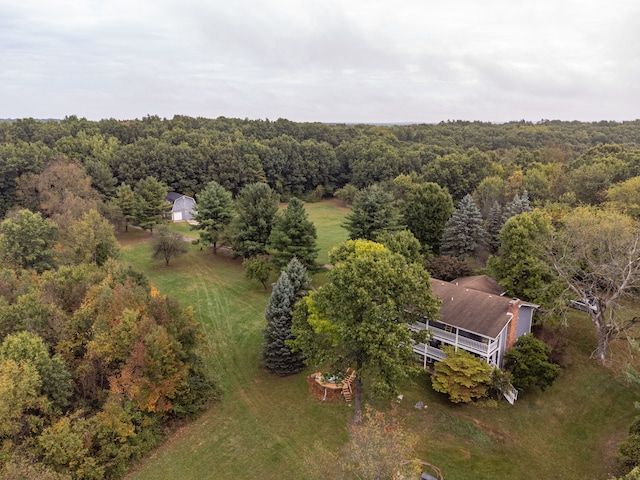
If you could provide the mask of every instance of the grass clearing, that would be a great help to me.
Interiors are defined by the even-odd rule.
[[[304,477],[304,456],[319,439],[329,448],[338,449],[347,438],[346,427],[353,410],[345,405],[329,405],[313,400],[308,393],[304,374],[281,378],[269,375],[260,368],[261,331],[264,326],[263,314],[269,297],[260,284],[244,278],[240,262],[221,250],[216,256],[192,244],[188,254],[173,260],[168,268],[163,261],[151,261],[146,232],[132,231],[121,238],[124,259],[146,273],[160,291],[178,299],[182,304],[194,306],[207,337],[206,356],[222,392],[221,399],[197,420],[174,433],[165,444],[138,465],[128,478],[138,480],[175,478],[188,479],[262,478],[267,479],[295,479]],[[632,406],[639,392],[625,384],[616,367],[611,370],[588,358],[595,346],[594,330],[586,316],[576,311],[570,315],[569,327],[553,333],[567,338],[564,369],[558,381],[545,392],[524,393],[514,406],[501,401],[497,407],[451,405],[445,396],[432,391],[426,373],[403,388],[404,399],[398,408],[406,426],[420,435],[418,454],[423,459],[439,466],[447,479],[603,479],[611,472],[613,454],[636,412]],[[348,210],[331,201],[305,205],[316,226],[325,257],[327,248],[347,239],[346,232],[339,227]],[[413,405],[422,400],[428,407],[417,411]],[[377,407],[384,408],[387,402],[374,402]],[[623,344],[613,344],[622,352]]]
[[[315,224],[317,231],[319,252],[318,263],[322,265],[329,262],[328,255],[328,251],[334,246],[348,240],[348,233],[342,226],[346,216],[351,210],[347,207],[343,206],[341,202],[335,199],[314,203],[305,203],[305,208],[309,215],[310,220]]]

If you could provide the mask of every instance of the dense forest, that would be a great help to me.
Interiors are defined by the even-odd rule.
[[[21,176],[40,173],[48,161],[63,157],[81,163],[91,177],[94,187],[108,197],[121,182],[133,185],[150,174],[161,180],[172,190],[193,196],[213,179],[235,195],[246,184],[265,181],[284,199],[291,195],[311,198],[329,195],[347,184],[360,188],[415,172],[421,179],[447,188],[455,201],[474,191],[483,201],[489,187],[498,188],[497,179],[501,179],[502,203],[510,201],[514,194],[527,190],[531,201],[537,204],[559,199],[590,204],[602,203],[606,189],[612,185],[640,174],[640,121],[591,123],[550,121],[497,124],[459,121],[428,125],[384,126],[305,123],[277,120],[204,119],[179,116],[167,120],[151,116],[138,120],[124,121],[109,119],[96,122],[71,116],[61,121],[40,121],[26,118],[0,124],[0,187],[3,193],[0,205],[0,216],[19,203],[16,182]],[[490,205],[480,208],[486,214]]]
[[[202,222],[211,221],[205,244],[229,243],[237,254],[248,258],[270,254],[274,265],[287,265],[287,240],[296,235],[308,242],[308,258],[295,254],[310,269],[316,268],[315,228],[308,224],[302,203],[333,196],[353,205],[345,225],[350,237],[379,241],[386,234],[407,228],[410,234],[386,237],[405,255],[414,250],[432,276],[449,280],[486,266],[512,295],[539,303],[550,313],[563,285],[547,264],[532,253],[540,238],[529,235],[563,230],[594,246],[600,239],[588,237],[583,227],[597,221],[611,238],[633,237],[633,224],[622,233],[620,214],[630,221],[640,216],[640,121],[591,123],[550,121],[497,124],[461,121],[397,126],[297,123],[286,120],[210,119],[185,117],[90,121],[72,116],[60,121],[25,119],[0,122],[0,219],[0,260],[0,465],[12,474],[43,478],[114,478],[123,474],[130,462],[158,443],[163,424],[197,413],[215,389],[199,357],[199,330],[192,311],[159,294],[142,275],[117,262],[118,244],[113,233],[132,222],[148,230],[161,223],[167,190],[197,197]],[[587,260],[576,259],[580,272],[571,271],[565,283],[585,277]],[[606,205],[608,214],[602,217],[579,208]],[[589,290],[569,292],[580,300],[601,286],[599,282]],[[290,201],[287,211],[278,218],[278,201]],[[612,309],[627,290],[608,300]],[[265,231],[251,232],[262,221]],[[272,236],[269,217],[279,234]],[[607,342],[612,331],[601,332]]]

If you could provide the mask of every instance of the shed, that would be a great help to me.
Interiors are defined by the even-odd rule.
[[[195,213],[194,209],[196,204],[194,198],[175,192],[169,192],[165,198],[171,205],[170,216],[171,220],[175,222],[193,220]]]

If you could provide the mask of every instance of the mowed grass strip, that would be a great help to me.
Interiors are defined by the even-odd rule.
[[[319,403],[310,397],[304,374],[283,378],[272,376],[261,369],[261,348],[264,313],[270,293],[258,283],[244,278],[241,259],[233,259],[227,250],[216,254],[192,244],[188,254],[171,260],[168,268],[160,261],[152,260],[147,233],[134,231],[120,237],[123,244],[123,259],[147,274],[150,280],[161,292],[179,300],[182,305],[192,305],[205,332],[207,361],[222,392],[220,400],[195,422],[184,427],[168,439],[167,443],[138,465],[128,478],[135,479],[214,479],[259,477],[267,479],[300,478],[304,469],[304,448],[311,450],[318,439],[325,439],[337,449],[345,440],[347,420],[352,414],[347,406],[335,406]],[[338,244],[347,234],[339,235],[339,221],[319,209],[311,209],[321,212],[325,222],[333,225],[332,237]]]
[[[160,261],[151,261],[147,234],[135,232],[123,238],[125,259],[146,273],[157,288],[186,305],[193,305],[205,330],[207,359],[222,391],[221,399],[199,418],[172,435],[167,443],[138,465],[128,478],[138,480],[175,478],[190,479],[262,478],[269,479],[304,479],[304,456],[311,453],[316,440],[337,451],[347,438],[346,428],[353,411],[345,405],[326,405],[312,399],[308,393],[304,375],[280,378],[269,375],[260,368],[261,331],[264,326],[263,315],[269,296],[258,283],[244,279],[240,259],[233,260],[225,251],[214,255],[193,245],[187,255],[173,260],[168,268]],[[567,338],[565,366],[558,381],[545,392],[527,392],[512,406],[503,401],[496,407],[451,405],[445,396],[431,391],[427,373],[404,387],[400,411],[405,427],[419,434],[418,454],[422,459],[439,465],[448,479],[603,479],[609,476],[616,447],[636,413],[633,406],[639,392],[625,383],[618,370],[607,369],[588,357],[595,347],[593,328],[586,316],[577,312],[571,316],[569,327],[555,333]],[[348,210],[332,201],[304,205],[316,225],[325,258],[328,248],[348,238],[340,226]],[[426,410],[415,410],[416,401],[426,402]],[[377,407],[386,409],[387,402],[374,402]]]

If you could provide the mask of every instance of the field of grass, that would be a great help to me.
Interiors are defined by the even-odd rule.
[[[138,464],[128,478],[138,480],[177,478],[184,479],[225,479],[230,478],[293,479],[304,478],[304,459],[318,439],[331,449],[337,449],[346,440],[346,426],[352,415],[352,409],[345,405],[327,405],[313,400],[307,391],[304,374],[283,378],[270,376],[260,368],[261,331],[264,326],[263,314],[269,295],[260,284],[244,279],[239,258],[235,260],[224,252],[214,255],[193,245],[187,255],[173,260],[169,268],[161,261],[151,261],[145,232],[133,231],[122,237],[124,259],[146,273],[160,291],[178,299],[183,305],[193,305],[206,333],[206,357],[221,390],[221,397],[197,420],[173,433],[162,447]],[[522,395],[513,407],[503,401],[496,407],[450,405],[445,397],[432,391],[426,374],[403,388],[404,398],[399,408],[407,427],[420,434],[418,453],[421,458],[439,466],[447,479],[607,479],[617,442],[623,437],[635,413],[633,406],[639,392],[625,385],[620,375],[601,366],[588,358],[596,343],[587,317],[577,313],[572,316],[569,327],[554,333],[568,338],[565,356],[566,365],[558,381],[546,391]],[[324,264],[328,248],[346,239],[346,233],[340,226],[347,211],[331,201],[305,205],[318,230]],[[416,401],[423,401],[428,408],[419,411],[414,408]]]

